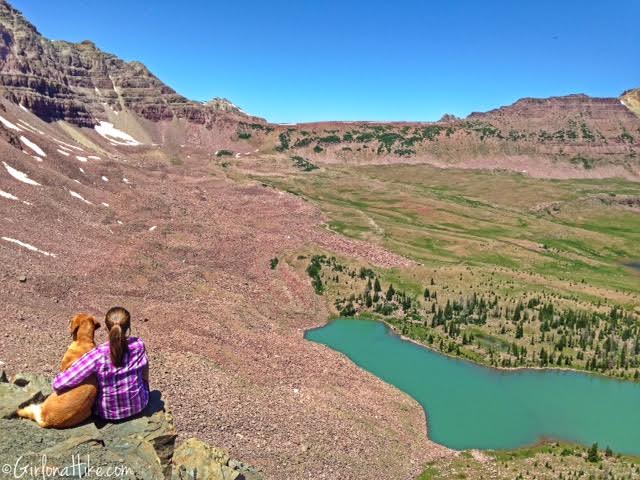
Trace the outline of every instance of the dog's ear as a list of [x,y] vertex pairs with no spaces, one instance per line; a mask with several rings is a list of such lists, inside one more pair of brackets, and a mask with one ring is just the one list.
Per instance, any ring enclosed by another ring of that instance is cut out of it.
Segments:
[[74,340],[76,337],[77,331],[80,325],[80,322],[82,318],[82,315],[75,315],[71,320],[69,324],[69,330],[72,337]]
[[96,330],[100,328],[101,326],[100,322],[93,317],[92,318],[93,322]]

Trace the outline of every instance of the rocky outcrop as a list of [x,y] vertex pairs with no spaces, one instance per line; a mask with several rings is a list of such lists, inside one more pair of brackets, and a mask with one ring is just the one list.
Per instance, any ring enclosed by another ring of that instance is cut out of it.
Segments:
[[622,94],[620,99],[621,103],[636,115],[640,118],[640,88],[626,91]]
[[62,430],[42,429],[33,422],[15,417],[16,409],[29,403],[42,401],[51,393],[50,380],[38,375],[18,374],[9,382],[4,371],[0,371],[0,439],[0,466],[4,475],[18,474],[22,478],[42,478],[42,468],[54,473],[47,477],[98,475],[109,471],[118,478],[154,480],[158,479],[187,480],[203,479],[220,480],[258,480],[262,477],[256,470],[230,458],[224,451],[211,447],[196,439],[189,439],[176,447],[177,433],[170,413],[162,401],[158,392],[152,392],[150,406],[140,415],[124,422],[108,423],[99,421],[89,422],[74,428]]
[[[544,131],[555,137],[541,140],[553,140],[570,143],[574,140],[582,140],[588,143],[604,143],[608,142],[635,143],[619,136],[625,131],[635,134],[640,124],[637,117],[616,98],[602,98],[592,97],[582,94],[576,94],[559,97],[541,98],[527,98],[521,99],[511,105],[482,113],[475,112],[466,117],[469,119],[489,122],[507,132],[512,129],[520,133],[524,133]],[[556,134],[561,131],[563,135]]]
[[152,121],[170,120],[174,118],[183,118],[191,122],[205,125],[213,123],[219,115],[230,115],[243,119],[250,118],[228,101],[224,102],[219,99],[205,104],[187,99],[163,83],[140,62],[126,62],[113,55],[100,50],[90,41],[75,43],[48,40],[14,8],[4,0],[0,0],[0,83],[6,96],[15,102],[23,105],[41,118],[47,120],[65,120],[79,126],[93,127],[98,121],[107,119],[110,113],[128,110]]

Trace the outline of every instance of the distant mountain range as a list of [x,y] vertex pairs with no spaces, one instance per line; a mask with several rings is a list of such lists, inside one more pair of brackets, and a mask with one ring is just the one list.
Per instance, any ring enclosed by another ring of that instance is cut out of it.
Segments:
[[101,121],[107,121],[156,144],[192,142],[205,148],[220,144],[230,151],[243,151],[247,139],[252,138],[252,146],[283,153],[289,151],[312,158],[319,162],[424,162],[444,166],[449,165],[530,170],[522,167],[542,156],[545,165],[543,175],[553,176],[553,164],[567,165],[606,174],[634,177],[638,175],[637,151],[640,144],[640,96],[637,89],[628,91],[620,98],[594,98],[584,95],[573,95],[540,99],[527,98],[485,113],[473,113],[463,120],[449,115],[435,123],[328,122],[292,125],[273,125],[260,118],[250,116],[227,100],[217,98],[205,103],[190,100],[177,93],[155,76],[140,62],[126,62],[111,54],[103,52],[90,41],[75,43],[48,40],[11,5],[3,0],[0,4],[0,84],[5,98],[28,109],[46,122],[62,120],[79,127],[93,127]]

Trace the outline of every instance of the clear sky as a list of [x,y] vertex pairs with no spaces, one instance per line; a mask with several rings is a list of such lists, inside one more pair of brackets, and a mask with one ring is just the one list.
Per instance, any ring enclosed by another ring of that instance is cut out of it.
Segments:
[[278,122],[329,120],[435,120],[447,112],[461,116],[507,104],[525,96],[540,97],[581,92],[596,96],[616,96],[628,88],[640,86],[640,0],[394,0],[228,0],[224,1],[206,0],[9,0],[49,38],[75,41],[92,40],[101,48],[128,60],[141,60],[162,80],[183,95],[196,100],[224,96],[248,112]]

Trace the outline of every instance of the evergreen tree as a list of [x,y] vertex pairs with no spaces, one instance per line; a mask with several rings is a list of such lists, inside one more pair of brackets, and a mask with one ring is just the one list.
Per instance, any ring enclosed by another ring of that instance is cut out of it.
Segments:
[[387,301],[391,301],[392,300],[394,295],[395,295],[395,289],[394,289],[392,284],[391,283],[386,293],[386,299]]
[[451,319],[453,316],[453,308],[449,300],[448,299],[444,310],[444,317],[447,319]]
[[540,352],[539,356],[540,360],[540,365],[542,366],[546,366],[548,363],[548,355],[546,351],[543,346]]
[[587,458],[589,462],[596,463],[600,460],[600,458],[598,454],[598,444],[594,443],[589,449],[587,454]]
[[522,304],[520,303],[518,303],[514,312],[513,322],[519,322],[521,319],[521,315],[524,308]]
[[374,292],[380,292],[382,291],[380,283],[378,278],[376,276],[374,284]]
[[372,307],[373,301],[371,295],[369,291],[366,292],[365,300],[365,304],[367,308],[371,308]]
[[350,300],[340,312],[340,315],[344,317],[349,317],[355,315],[356,311],[354,306],[352,302]]

